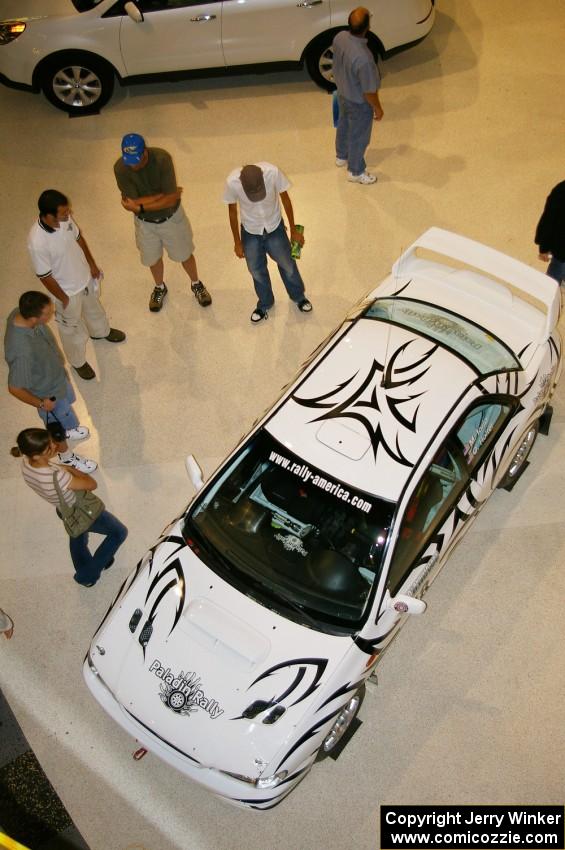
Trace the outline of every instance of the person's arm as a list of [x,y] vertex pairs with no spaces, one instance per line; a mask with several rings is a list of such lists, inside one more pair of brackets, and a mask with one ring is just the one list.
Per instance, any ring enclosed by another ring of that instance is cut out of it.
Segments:
[[16,398],[24,403],[34,407],[37,409],[42,409],[49,412],[53,410],[56,403],[49,398],[39,398],[25,388],[16,387],[8,385],[9,392]]
[[58,300],[62,302],[64,308],[66,308],[69,302],[69,297],[62,289],[55,278],[51,274],[39,277],[39,279],[49,292]]
[[231,203],[228,205],[229,219],[230,225],[234,241],[234,252],[238,258],[244,258],[244,251],[241,239],[239,224],[238,219],[237,203]]
[[81,249],[82,249],[90,269],[90,271],[92,278],[97,278],[100,274],[100,270],[97,265],[84,238],[82,234],[80,234],[77,239],[77,242]]
[[380,102],[378,90],[373,92],[365,92],[364,96],[367,101],[372,108],[373,109],[374,119],[378,121],[382,120],[384,113]]
[[122,195],[122,206],[127,210],[136,214],[142,212],[141,205],[143,206],[143,211],[155,211],[175,206],[180,200],[183,189],[179,186],[173,193],[160,193],[156,195],[133,197]]
[[304,245],[304,236],[296,230],[295,226],[293,209],[291,201],[287,191],[282,191],[280,194],[281,201],[289,223],[291,241],[295,241],[302,246]]
[[95,479],[91,476],[72,467],[65,466],[63,467],[64,471],[71,474],[72,478],[68,485],[68,489],[75,491],[81,490],[84,491],[92,491],[96,489],[98,485]]

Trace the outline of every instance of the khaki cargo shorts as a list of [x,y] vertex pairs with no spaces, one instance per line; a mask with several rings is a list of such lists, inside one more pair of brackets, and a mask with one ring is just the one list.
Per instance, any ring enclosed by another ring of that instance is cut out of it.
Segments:
[[136,244],[140,254],[142,264],[149,267],[154,265],[161,259],[164,247],[170,259],[179,262],[183,262],[191,256],[194,250],[193,235],[191,225],[181,205],[173,215],[163,223],[154,223],[141,220],[136,215],[134,219]]

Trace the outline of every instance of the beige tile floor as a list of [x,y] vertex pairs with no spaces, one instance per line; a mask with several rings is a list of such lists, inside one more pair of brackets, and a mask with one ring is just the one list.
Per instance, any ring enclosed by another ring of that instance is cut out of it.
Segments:
[[[551,435],[538,441],[531,465],[514,493],[498,492],[429,594],[427,616],[411,621],[381,666],[379,688],[370,692],[362,711],[363,726],[337,763],[320,764],[282,807],[260,815],[227,807],[149,755],[138,764],[131,759],[135,744],[97,708],[82,683],[81,664],[89,639],[127,572],[191,495],[182,460],[193,451],[208,474],[352,303],[383,276],[402,249],[431,224],[448,227],[508,252],[539,268],[532,235],[548,189],[564,177],[563,10],[561,0],[439,0],[436,28],[426,42],[386,63],[382,98],[385,114],[367,158],[380,180],[375,187],[350,186],[333,164],[330,100],[299,73],[122,88],[102,115],[69,121],[39,97],[0,88],[2,315],[6,315],[23,290],[36,286],[24,247],[40,190],[54,185],[71,196],[78,221],[106,275],[103,298],[114,325],[129,332],[124,346],[99,343],[88,353],[100,380],[77,384],[80,418],[94,430],[87,452],[100,460],[100,492],[131,532],[116,566],[93,591],[74,585],[64,537],[49,508],[26,490],[8,450],[18,430],[35,422],[34,414],[5,394],[1,404],[2,554],[0,602],[16,619],[15,639],[0,647],[0,683],[46,771],[93,850],[232,850],[242,848],[374,848],[381,803],[556,803],[563,802],[565,746],[563,733],[565,620],[563,616],[565,536],[563,526],[565,383],[558,389]],[[299,314],[282,293],[268,322],[252,328],[248,319],[254,301],[245,266],[233,256],[226,211],[220,201],[224,176],[237,164],[258,159],[274,161],[290,175],[297,220],[306,224],[307,244],[300,264],[315,310],[309,317]],[[121,208],[111,172],[122,133],[135,130],[172,153],[196,235],[199,269],[215,300],[206,312],[195,304],[180,267],[168,266],[169,300],[161,315],[148,314],[149,279],[138,263],[129,216]]]

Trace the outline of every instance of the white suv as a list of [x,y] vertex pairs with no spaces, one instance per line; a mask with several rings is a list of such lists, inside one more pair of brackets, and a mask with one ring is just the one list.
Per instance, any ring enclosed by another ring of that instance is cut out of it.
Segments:
[[[111,97],[116,76],[122,83],[156,75],[179,75],[202,70],[240,70],[258,65],[301,66],[304,61],[314,81],[323,88],[333,89],[331,43],[337,31],[345,26],[353,3],[340,0],[138,0],[129,3],[122,0],[7,0],[1,4],[4,20],[0,21],[0,82],[19,88],[42,90],[53,105],[72,114],[98,111]],[[367,4],[372,16],[371,47],[379,55],[424,38],[434,25],[434,0],[372,0]]]

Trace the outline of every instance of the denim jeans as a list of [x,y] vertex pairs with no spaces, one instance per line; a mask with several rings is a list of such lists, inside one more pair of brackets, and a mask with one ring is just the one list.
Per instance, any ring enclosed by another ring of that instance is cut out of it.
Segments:
[[552,258],[548,266],[546,273],[560,284],[565,280],[565,261],[562,261],[555,258]]
[[290,299],[297,303],[304,299],[304,285],[295,260],[291,256],[291,246],[282,219],[279,225],[270,234],[265,231],[261,234],[250,234],[241,226],[241,237],[247,266],[252,277],[258,300],[257,307],[262,310],[267,310],[274,305],[274,297],[267,262],[267,254],[276,262],[282,279]]
[[366,166],[364,155],[370,141],[374,117],[374,111],[367,101],[363,103],[356,103],[339,96],[339,121],[336,133],[336,157],[348,161],[348,170],[354,175],[359,175],[365,172]]
[[[110,562],[118,549],[127,537],[128,530],[120,521],[109,512],[104,510],[91,526],[89,530],[78,537],[69,539],[70,551],[75,570],[75,580],[81,584],[88,584],[97,581],[102,571]],[[89,550],[88,543],[90,531],[104,536],[105,538],[92,555]]]
[[[73,387],[67,379],[67,390],[66,395],[62,398],[57,398],[54,408],[52,412],[59,421],[64,429],[69,430],[78,427],[79,421],[71,405],[76,399]],[[43,422],[47,423],[47,411],[38,408],[38,413]],[[49,421],[53,422],[53,418],[49,417]]]

